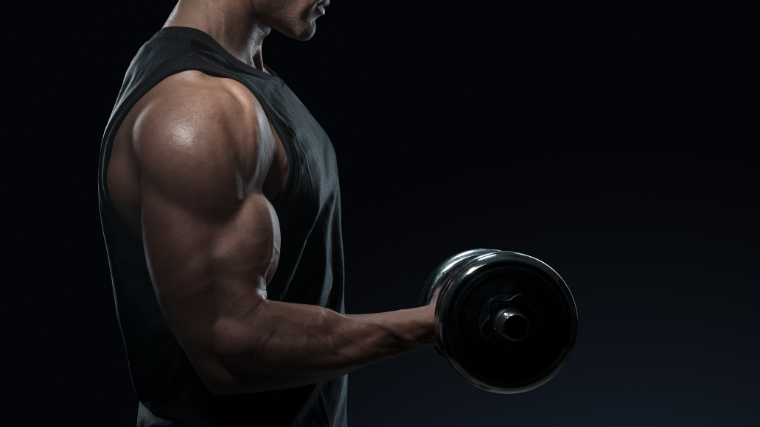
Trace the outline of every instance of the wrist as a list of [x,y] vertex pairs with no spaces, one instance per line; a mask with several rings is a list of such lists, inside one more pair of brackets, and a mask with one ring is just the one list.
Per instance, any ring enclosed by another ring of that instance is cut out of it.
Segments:
[[426,333],[424,338],[424,342],[430,347],[437,345],[438,329],[438,323],[436,319],[435,312],[435,304],[432,304],[422,307],[424,315],[424,322]]

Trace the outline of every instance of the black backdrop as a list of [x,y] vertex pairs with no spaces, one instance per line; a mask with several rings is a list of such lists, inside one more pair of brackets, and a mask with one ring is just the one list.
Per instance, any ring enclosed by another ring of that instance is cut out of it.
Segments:
[[[459,251],[481,247],[525,252],[546,261],[566,279],[577,300],[580,322],[575,352],[555,379],[533,392],[513,396],[489,394],[467,384],[430,349],[358,370],[349,376],[349,422],[353,427],[500,425],[539,426],[750,425],[760,397],[758,358],[758,213],[757,131],[749,132],[750,117],[757,121],[757,100],[750,98],[747,80],[757,48],[749,46],[750,28],[742,19],[748,12],[706,2],[644,4],[640,2],[507,4],[442,1],[366,2],[334,0],[311,42],[296,42],[273,32],[264,43],[264,61],[282,76],[331,136],[339,161],[343,201],[347,313],[379,312],[416,306],[423,281],[438,262]],[[35,84],[23,103],[26,161],[8,161],[8,168],[34,189],[17,219],[25,224],[9,270],[21,272],[4,304],[13,316],[7,337],[14,362],[7,368],[19,403],[9,409],[28,425],[133,426],[137,407],[113,305],[107,261],[98,218],[95,179],[99,143],[127,66],[141,44],[160,28],[174,5],[173,0],[60,4],[49,9],[45,25],[25,27]]]

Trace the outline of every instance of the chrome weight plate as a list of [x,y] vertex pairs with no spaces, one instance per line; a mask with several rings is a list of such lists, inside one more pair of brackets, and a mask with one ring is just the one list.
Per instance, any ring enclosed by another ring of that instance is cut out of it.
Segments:
[[562,367],[573,348],[577,331],[577,310],[571,292],[560,276],[546,264],[535,258],[520,253],[485,249],[476,249],[452,256],[437,267],[430,276],[423,289],[421,304],[428,305],[438,290],[436,314],[440,332],[436,349],[467,381],[480,388],[494,393],[518,393],[534,389],[550,380]]

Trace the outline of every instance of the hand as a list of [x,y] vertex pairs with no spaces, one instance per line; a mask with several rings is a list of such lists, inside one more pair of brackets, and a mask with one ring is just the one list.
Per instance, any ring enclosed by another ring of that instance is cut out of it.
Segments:
[[439,324],[437,320],[436,311],[437,304],[438,300],[438,296],[440,292],[441,287],[438,287],[434,293],[431,299],[431,303],[428,305],[429,309],[430,321],[432,323],[435,336],[435,341],[434,345],[437,345],[440,332],[439,329]]

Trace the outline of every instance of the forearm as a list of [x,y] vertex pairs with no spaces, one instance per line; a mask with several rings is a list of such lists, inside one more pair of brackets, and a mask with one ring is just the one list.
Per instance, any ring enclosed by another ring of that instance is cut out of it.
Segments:
[[241,393],[294,387],[322,382],[335,378],[367,365],[406,353],[433,346],[436,342],[432,306],[381,313],[356,315],[343,315],[331,310],[317,306],[269,301],[264,301],[243,325],[230,323],[226,329],[237,329],[218,332],[226,334],[225,345],[219,347],[218,360],[223,366],[227,374],[218,391],[223,394]]

